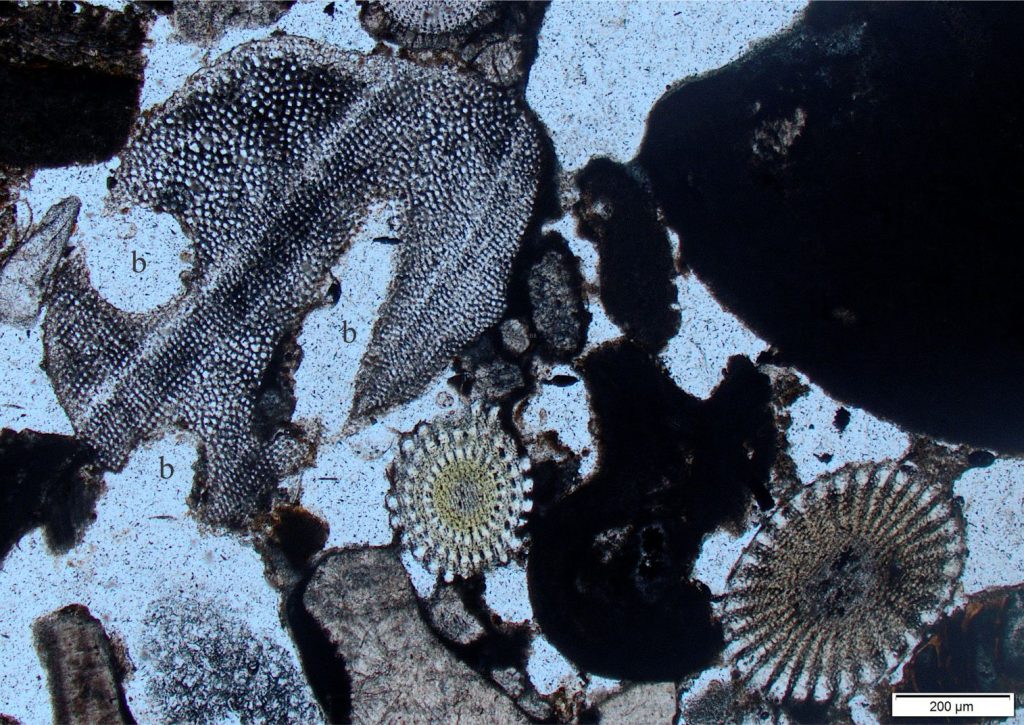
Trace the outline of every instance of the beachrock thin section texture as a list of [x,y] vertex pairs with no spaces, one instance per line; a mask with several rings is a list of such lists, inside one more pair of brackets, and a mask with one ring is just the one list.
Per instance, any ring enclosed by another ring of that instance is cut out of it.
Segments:
[[515,723],[528,721],[513,704],[453,655],[434,637],[420,616],[415,593],[393,548],[341,551],[324,558],[312,576],[303,599],[304,606],[336,646],[345,661],[351,678],[352,722],[358,724],[388,722],[466,722]]
[[194,243],[195,263],[186,293],[149,314],[127,314],[107,303],[90,283],[83,254],[72,254],[58,271],[45,325],[46,369],[78,435],[94,445],[104,466],[120,470],[137,443],[175,423],[196,432],[203,444],[195,495],[205,520],[236,524],[260,506],[275,483],[273,467],[253,425],[253,401],[277,345],[323,297],[331,268],[345,251],[372,201],[393,200],[404,210],[394,276],[358,372],[351,417],[355,426],[418,395],[453,354],[500,318],[509,268],[529,219],[536,190],[540,154],[535,122],[512,96],[465,75],[442,68],[426,68],[392,58],[345,52],[297,37],[281,36],[240,46],[200,72],[149,117],[135,135],[112,182],[114,204],[140,204],[173,214]]

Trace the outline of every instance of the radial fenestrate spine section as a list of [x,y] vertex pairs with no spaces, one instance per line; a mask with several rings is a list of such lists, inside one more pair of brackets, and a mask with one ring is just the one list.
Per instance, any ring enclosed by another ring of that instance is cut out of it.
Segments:
[[530,508],[531,480],[525,475],[529,461],[517,457],[515,441],[500,427],[496,409],[488,410],[478,403],[461,414],[420,424],[413,432],[402,436],[398,454],[392,468],[392,490],[387,500],[393,527],[401,532],[402,545],[432,571],[451,581],[455,576],[468,577],[492,566],[507,563],[521,546],[518,530]]

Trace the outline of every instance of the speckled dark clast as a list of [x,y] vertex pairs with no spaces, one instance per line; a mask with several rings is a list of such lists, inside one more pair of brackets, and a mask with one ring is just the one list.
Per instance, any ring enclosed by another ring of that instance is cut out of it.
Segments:
[[1024,11],[1012,4],[723,3],[544,0],[112,0],[0,3],[0,592],[0,722],[366,723],[887,723],[892,692],[1011,690],[1023,696],[1024,446],[1024,258],[1017,246],[1024,209]]
[[31,167],[89,163],[108,159],[124,146],[137,113],[144,66],[142,47],[148,27],[147,16],[130,7],[122,13],[82,3],[52,3],[26,5],[7,3],[0,5],[0,125],[5,130],[0,136],[0,166]]
[[0,435],[0,563],[25,532],[42,525],[47,543],[54,551],[66,551],[75,545],[94,516],[95,503],[103,488],[102,477],[96,464],[95,452],[88,446],[68,436],[4,429]]

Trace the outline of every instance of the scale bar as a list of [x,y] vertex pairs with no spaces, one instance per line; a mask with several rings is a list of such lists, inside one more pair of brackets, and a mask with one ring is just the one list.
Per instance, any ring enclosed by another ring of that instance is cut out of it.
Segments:
[[1010,717],[1014,715],[1015,699],[1013,693],[892,693],[892,717]]

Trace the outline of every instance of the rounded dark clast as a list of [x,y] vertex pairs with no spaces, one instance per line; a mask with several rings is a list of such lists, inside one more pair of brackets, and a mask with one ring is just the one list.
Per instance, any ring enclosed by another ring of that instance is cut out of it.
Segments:
[[1016,70],[1024,63],[1024,6],[813,3],[794,27],[721,71],[684,83],[665,95],[652,110],[637,163],[648,175],[655,198],[681,241],[680,255],[723,304],[778,350],[778,363],[796,366],[833,396],[918,433],[1006,452],[1023,452],[1024,369],[1024,257],[1018,252],[1019,221],[1024,215],[1024,147],[1019,143],[1024,106],[1024,84]]

